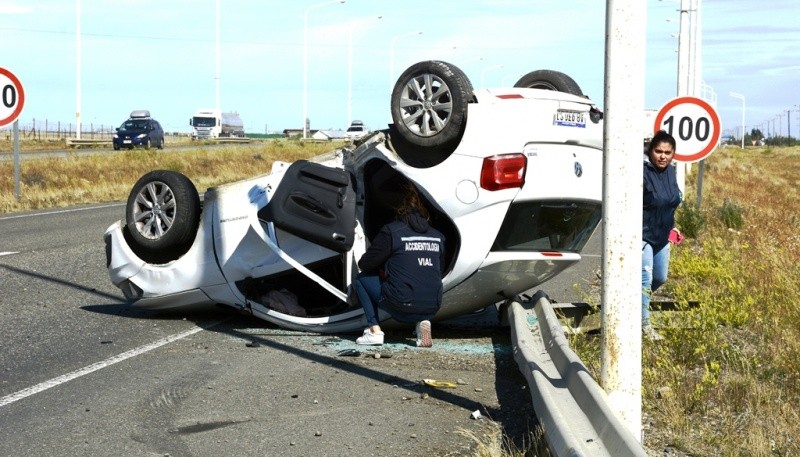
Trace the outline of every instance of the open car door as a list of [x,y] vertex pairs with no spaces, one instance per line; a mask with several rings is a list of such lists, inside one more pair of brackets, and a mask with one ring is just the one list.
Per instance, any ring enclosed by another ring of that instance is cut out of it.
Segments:
[[[342,169],[329,167],[321,164],[304,160],[300,160],[291,164],[287,169],[277,188],[269,198],[267,205],[258,211],[258,218],[281,230],[285,231],[312,243],[342,254],[349,253],[354,244],[356,226],[355,203],[356,196],[354,186],[349,173]],[[280,249],[279,233],[270,229],[268,244],[284,260],[342,300],[346,302],[346,294],[314,273]],[[349,268],[350,262],[346,262]]]

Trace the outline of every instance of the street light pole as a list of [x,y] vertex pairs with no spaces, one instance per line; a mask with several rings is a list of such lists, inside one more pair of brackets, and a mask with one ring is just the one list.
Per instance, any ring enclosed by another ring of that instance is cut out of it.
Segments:
[[410,32],[393,37],[390,43],[390,60],[389,83],[389,89],[390,95],[393,89],[394,81],[394,59],[395,55],[394,51],[396,42],[400,39],[406,37],[416,35],[420,35],[424,32],[419,30],[417,31]]
[[495,69],[499,69],[504,67],[505,66],[501,64],[497,64],[499,65],[496,65],[484,68],[481,73],[481,88],[485,88],[485,74],[489,71]]
[[77,0],[76,3],[76,107],[77,105],[76,114],[76,139],[81,139],[81,57],[81,0]]
[[508,75],[501,79],[501,86],[504,87],[506,87],[506,81],[513,78],[519,78],[523,75],[521,74],[511,74],[513,75]]
[[742,101],[742,121],[741,125],[742,127],[742,131],[741,148],[744,149],[745,126],[745,96],[739,93],[734,92],[730,92],[729,95]]
[[677,96],[683,96],[690,95],[689,75],[690,59],[690,39],[691,35],[689,25],[689,13],[690,9],[689,0],[680,0],[680,17],[679,38],[678,61],[677,90]]
[[311,5],[304,11],[303,48],[303,139],[307,139],[308,129],[307,121],[308,117],[308,43],[308,18],[311,10],[327,5],[337,3],[343,4],[346,0],[330,0],[328,1]]
[[220,37],[220,4],[221,0],[216,0],[215,30],[216,39],[215,46],[215,108],[218,112],[221,110],[220,89]]
[[789,108],[787,111],[787,130],[788,144],[791,145],[791,130],[790,115],[791,111]]
[[[347,127],[352,123],[352,78],[353,50],[353,31],[356,20],[352,20],[349,24],[348,29],[348,110]],[[375,18],[380,19],[383,17],[379,15]]]

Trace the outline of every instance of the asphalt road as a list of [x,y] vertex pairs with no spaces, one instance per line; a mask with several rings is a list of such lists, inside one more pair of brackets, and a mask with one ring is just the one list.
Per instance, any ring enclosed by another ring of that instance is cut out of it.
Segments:
[[[0,215],[0,416],[0,455],[146,456],[269,455],[299,456],[400,455],[420,456],[465,455],[474,444],[464,433],[482,434],[488,421],[472,418],[475,411],[498,422],[515,442],[529,441],[534,421],[529,391],[513,360],[508,329],[495,324],[490,312],[473,324],[434,325],[434,349],[417,349],[410,334],[389,332],[384,348],[366,350],[353,344],[357,335],[324,335],[287,331],[259,320],[220,309],[207,312],[166,315],[131,309],[108,280],[102,235],[106,227],[123,216],[125,206],[121,203],[35,212]],[[555,301],[578,301],[572,285],[591,278],[598,265],[599,242],[594,236],[583,262],[542,287]],[[456,388],[429,387],[419,382],[426,378],[456,382]],[[362,351],[353,358],[339,355],[345,348]]]

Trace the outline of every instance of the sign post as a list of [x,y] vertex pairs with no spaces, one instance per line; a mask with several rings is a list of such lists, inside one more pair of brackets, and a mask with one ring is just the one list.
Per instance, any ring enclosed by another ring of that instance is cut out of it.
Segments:
[[14,189],[15,197],[18,201],[20,197],[20,166],[19,147],[18,118],[23,109],[25,98],[24,88],[18,78],[10,71],[4,68],[0,67],[0,127],[13,123],[14,184]]
[[664,130],[671,134],[676,140],[676,147],[675,160],[679,162],[691,163],[701,161],[698,171],[697,198],[696,208],[700,207],[702,194],[703,164],[702,160],[709,156],[718,145],[721,133],[721,125],[718,114],[710,104],[703,100],[695,97],[687,96],[676,98],[666,103],[659,111],[654,122],[654,131]]

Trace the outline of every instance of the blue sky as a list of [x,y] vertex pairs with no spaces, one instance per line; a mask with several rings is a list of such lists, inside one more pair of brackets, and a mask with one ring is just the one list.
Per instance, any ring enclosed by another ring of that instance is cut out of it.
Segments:
[[[523,74],[536,69],[553,69],[569,74],[598,105],[603,106],[605,2],[598,0],[404,0],[400,1],[354,0],[307,9],[323,0],[222,0],[220,11],[220,97],[222,110],[240,112],[247,131],[256,133],[303,127],[303,87],[304,14],[308,10],[308,112],[313,129],[346,128],[349,110],[373,129],[384,128],[389,120],[389,94],[396,77],[408,66],[421,60],[442,59],[460,67],[476,87],[510,86]],[[81,0],[81,108],[83,124],[118,126],[133,109],[148,109],[169,131],[186,132],[194,109],[215,106],[216,0]],[[724,133],[741,125],[742,101],[729,95],[731,91],[745,95],[747,131],[754,126],[787,134],[787,110],[791,110],[792,136],[800,136],[798,75],[800,71],[800,5],[792,0],[702,0],[702,80],[715,92]],[[76,0],[0,0],[0,66],[15,72],[25,86],[26,104],[19,120],[22,128],[34,122],[74,124],[78,105],[76,91]],[[645,108],[658,109],[676,93],[678,13],[679,0],[647,0],[647,58]],[[348,65],[348,49],[353,53],[352,66]],[[352,87],[352,102],[348,101],[348,87]]]

